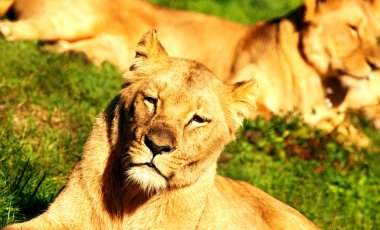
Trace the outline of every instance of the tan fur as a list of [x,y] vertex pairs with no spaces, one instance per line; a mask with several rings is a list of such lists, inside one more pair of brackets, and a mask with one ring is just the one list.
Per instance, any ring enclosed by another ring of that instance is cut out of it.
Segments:
[[199,63],[183,59],[169,58],[157,39],[156,33],[152,31],[144,36],[137,48],[136,58],[130,71],[126,76],[125,86],[96,121],[91,135],[87,143],[81,160],[75,166],[64,189],[45,213],[30,221],[5,227],[6,230],[17,229],[192,229],[318,229],[314,225],[298,212],[247,183],[233,180],[216,175],[216,162],[225,145],[234,138],[234,134],[249,107],[254,106],[256,84],[253,80],[226,86],[207,69]]
[[2,16],[6,14],[11,6],[12,6],[13,3],[14,5],[15,0],[1,0],[0,3],[0,16]]
[[[57,1],[35,0],[16,0],[14,8],[19,20],[12,22],[0,22],[0,31],[10,39],[39,39],[57,42],[56,49],[62,52],[73,50],[83,52],[93,61],[100,63],[106,60],[115,64],[123,70],[128,68],[134,55],[134,45],[145,31],[151,28],[159,29],[164,46],[172,56],[188,58],[201,62],[213,71],[225,82],[232,82],[256,78],[259,86],[258,113],[264,115],[287,112],[296,109],[304,113],[307,123],[329,130],[344,122],[344,111],[348,108],[357,108],[357,99],[351,96],[346,97],[348,91],[352,90],[351,95],[359,95],[364,91],[366,96],[360,107],[373,106],[373,100],[378,107],[379,96],[375,93],[368,93],[367,88],[380,88],[377,81],[364,83],[380,65],[379,51],[377,44],[380,17],[379,0],[306,0],[304,4],[285,17],[248,26],[197,13],[162,8],[140,0],[84,0],[80,1],[68,0]],[[366,145],[367,140],[360,134],[351,138],[358,143]],[[361,83],[352,85],[348,77],[362,79]],[[326,84],[331,77],[338,80],[339,84],[331,85]]]

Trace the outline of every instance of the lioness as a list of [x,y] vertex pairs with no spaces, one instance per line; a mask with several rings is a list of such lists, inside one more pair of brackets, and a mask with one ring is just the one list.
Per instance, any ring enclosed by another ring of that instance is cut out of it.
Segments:
[[[379,81],[367,79],[380,77],[373,73],[380,65],[380,58],[377,37],[379,36],[380,0],[305,0],[304,4],[289,14],[283,17],[249,26],[198,13],[162,8],[141,0],[79,0],[50,1],[44,0],[14,0],[13,9],[18,19],[12,22],[6,21],[0,22],[0,31],[9,39],[39,39],[49,41],[58,41],[57,49],[63,52],[72,50],[83,52],[92,60],[98,63],[107,60],[124,69],[128,68],[134,54],[134,46],[142,34],[150,28],[157,28],[161,33],[161,40],[171,56],[188,58],[199,61],[210,69],[225,82],[234,82],[255,77],[259,84],[258,114],[282,113],[296,109],[304,113],[306,121],[310,124],[319,126],[324,125],[324,120],[333,123],[324,129],[333,129],[344,120],[344,113],[339,113],[349,108],[372,106],[379,107]],[[348,78],[354,78],[358,81],[353,84]],[[361,95],[361,100],[357,99],[356,95]]]
[[318,228],[298,212],[251,185],[241,181],[235,181],[215,174],[217,159],[226,144],[234,138],[234,133],[255,102],[256,84],[253,80],[236,83],[232,85],[225,85],[202,65],[194,61],[169,57],[157,39],[156,31],[149,31],[138,44],[136,56],[130,71],[126,76],[125,86],[96,121],[91,135],[86,145],[82,158],[74,168],[64,189],[45,213],[30,221],[5,227],[5,229],[178,229],[315,229]]

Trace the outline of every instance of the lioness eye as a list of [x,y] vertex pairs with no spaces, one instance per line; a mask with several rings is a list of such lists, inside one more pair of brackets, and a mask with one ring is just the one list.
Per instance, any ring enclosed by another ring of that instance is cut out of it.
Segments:
[[145,97],[144,100],[146,103],[155,104],[156,104],[157,101],[158,100],[152,97]]
[[193,116],[192,121],[199,123],[201,123],[205,122],[205,119],[204,119],[198,115],[194,115],[194,118]]
[[354,25],[349,25],[349,27],[351,31],[351,32],[354,36],[358,36],[358,28]]
[[200,127],[205,125],[210,122],[210,120],[202,117],[198,115],[194,115],[192,119],[191,119],[189,123],[191,126],[191,127],[195,128],[196,127]]
[[144,102],[146,106],[147,106],[150,111],[154,111],[157,101],[158,100],[152,97],[144,97]]

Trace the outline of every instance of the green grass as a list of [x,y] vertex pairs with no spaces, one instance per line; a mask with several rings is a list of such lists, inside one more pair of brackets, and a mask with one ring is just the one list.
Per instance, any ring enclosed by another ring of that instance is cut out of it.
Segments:
[[[60,55],[43,51],[39,42],[8,42],[0,39],[0,219],[0,226],[32,217],[44,210],[53,200],[65,182],[66,177],[74,163],[78,160],[95,118],[108,103],[117,92],[122,82],[120,75],[113,67],[107,64],[98,69],[78,55]],[[357,114],[352,115],[352,122],[361,127],[373,142],[373,147],[366,149],[359,149],[347,143],[343,145],[338,143],[334,134],[327,136],[307,126],[294,114],[282,117],[274,116],[272,120],[266,121],[261,118],[246,123],[239,133],[238,140],[227,147],[220,161],[219,172],[230,177],[249,181],[270,194],[298,209],[314,222],[325,229],[376,229],[380,224],[380,217],[378,213],[380,205],[380,154],[380,132],[372,128],[369,121]],[[173,7],[204,12],[246,23],[254,22],[283,14],[297,5],[301,1],[222,1],[183,1],[153,0],[151,1]]]
[[303,0],[286,0],[288,1],[275,0],[271,1],[267,0],[234,0],[236,1],[228,0],[210,0],[206,1],[198,0],[187,1],[179,0],[151,0],[149,1],[163,6],[167,6],[173,8],[195,11],[213,15],[247,24],[283,15],[300,4]]
[[[237,179],[245,180],[263,189],[270,194],[296,208],[317,224],[326,229],[375,229],[380,223],[380,218],[377,211],[380,204],[380,183],[378,165],[380,158],[378,152],[374,149],[360,149],[350,144],[340,144],[337,140],[337,134],[327,136],[322,133],[311,128],[305,124],[293,114],[282,117],[275,116],[268,122],[261,118],[246,123],[241,131],[238,140],[226,148],[226,152],[223,156],[228,163],[221,165],[220,172],[224,175]],[[372,129],[373,135],[378,132]]]
[[41,51],[37,42],[7,42],[0,39],[0,121],[1,125],[0,132],[0,207],[1,225],[33,216],[47,206],[57,194],[64,182],[66,177],[72,166],[79,158],[95,117],[107,105],[109,100],[117,93],[122,81],[119,73],[109,65],[105,65],[101,68],[97,68],[80,57],[75,55],[62,56],[57,54]]

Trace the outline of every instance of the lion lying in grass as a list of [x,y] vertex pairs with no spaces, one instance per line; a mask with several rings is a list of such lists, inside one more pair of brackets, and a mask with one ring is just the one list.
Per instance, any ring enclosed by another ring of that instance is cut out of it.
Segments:
[[[372,78],[380,78],[374,71],[378,69],[380,62],[378,43],[380,13],[379,0],[305,0],[304,4],[288,15],[280,18],[248,26],[197,13],[162,8],[140,0],[117,0],[113,1],[77,0],[50,1],[42,0],[15,0],[12,8],[19,20],[12,22],[6,21],[0,22],[0,31],[9,39],[38,39],[58,42],[56,48],[62,52],[69,51],[83,52],[97,64],[107,60],[118,66],[121,70],[126,70],[134,56],[134,45],[142,34],[150,28],[155,28],[160,31],[162,41],[170,55],[196,60],[204,64],[225,82],[233,82],[252,78],[256,78],[259,86],[258,113],[264,115],[272,113],[284,113],[296,109],[304,113],[305,120],[309,123],[330,131],[344,122],[344,110],[352,108],[370,107],[379,108],[380,88],[379,81]],[[366,143],[365,138],[356,130],[350,138],[359,143]],[[355,130],[342,125],[344,131]],[[3,6],[3,14],[7,7]]]
[[251,185],[241,181],[236,181],[216,175],[216,167],[217,159],[226,144],[234,139],[234,134],[255,101],[256,85],[254,80],[225,85],[203,66],[197,62],[169,57],[157,39],[155,31],[151,31],[144,36],[137,48],[136,57],[126,78],[125,86],[96,121],[91,135],[86,145],[82,158],[74,168],[64,189],[45,213],[30,221],[5,227],[5,229],[187,229],[318,229],[314,225],[298,212]]

